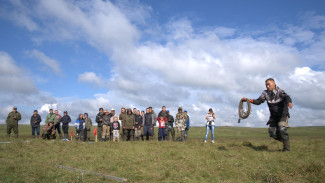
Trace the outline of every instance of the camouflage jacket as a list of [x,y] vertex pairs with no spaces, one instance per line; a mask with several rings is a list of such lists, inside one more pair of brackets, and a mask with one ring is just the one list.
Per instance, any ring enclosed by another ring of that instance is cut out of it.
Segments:
[[48,124],[51,120],[55,125],[57,121],[56,114],[54,113],[50,114],[52,113],[49,113],[46,118],[45,123],[46,124]]
[[92,120],[89,118],[85,118],[85,126],[86,130],[90,130],[90,129],[92,125]]
[[18,124],[18,121],[21,120],[21,114],[17,111],[18,112],[13,113],[15,112],[10,112],[7,117],[6,122],[8,124]]

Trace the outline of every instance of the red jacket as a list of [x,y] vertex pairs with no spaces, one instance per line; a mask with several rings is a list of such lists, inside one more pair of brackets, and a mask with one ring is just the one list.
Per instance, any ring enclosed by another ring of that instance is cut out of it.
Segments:
[[165,128],[167,119],[165,116],[162,121],[159,116],[157,119],[159,123],[159,128]]

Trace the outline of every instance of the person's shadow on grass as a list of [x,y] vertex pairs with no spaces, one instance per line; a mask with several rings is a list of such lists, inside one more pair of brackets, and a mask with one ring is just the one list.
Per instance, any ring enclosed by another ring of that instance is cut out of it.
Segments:
[[256,146],[254,145],[250,142],[243,142],[243,146],[249,147],[250,148],[256,151],[271,151],[267,148],[269,147],[265,145]]

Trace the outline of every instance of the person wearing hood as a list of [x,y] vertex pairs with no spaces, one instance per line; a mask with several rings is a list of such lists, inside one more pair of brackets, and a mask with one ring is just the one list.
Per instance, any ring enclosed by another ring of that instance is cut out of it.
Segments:
[[84,140],[86,140],[90,141],[90,133],[92,125],[92,121],[91,118],[88,117],[88,113],[84,113],[85,122],[85,126],[84,133],[85,137]]
[[99,141],[103,140],[102,139],[101,136],[102,138],[102,130],[103,132],[102,125],[103,117],[104,115],[103,108],[99,108],[99,112],[96,116],[95,122],[96,120],[97,124],[97,136]]
[[37,133],[37,137],[41,136],[40,135],[40,123],[42,120],[40,115],[39,115],[37,110],[34,110],[34,112],[32,116],[31,117],[30,122],[32,130],[32,137],[35,138],[35,130]]
[[179,107],[178,109],[178,113],[176,115],[176,120],[175,122],[177,130],[177,139],[175,140],[182,141],[184,140],[184,132],[186,127],[187,115],[182,111],[182,107]]
[[129,109],[127,109],[127,114],[125,116],[123,127],[126,131],[126,137],[127,137],[126,141],[130,141],[130,139],[133,134],[134,127],[135,121],[134,114],[133,116],[132,111],[129,107]]
[[69,124],[71,121],[71,120],[70,116],[69,116],[67,111],[64,111],[64,114],[62,118],[62,130],[64,134],[64,138],[67,139],[69,139],[69,134],[68,136],[69,130]]
[[84,140],[84,135],[85,121],[83,117],[83,114],[79,114],[79,116],[75,122],[76,132],[76,139]]
[[142,128],[143,120],[139,110],[137,110],[135,116],[134,114],[135,118],[135,140],[138,140],[136,141],[140,140],[140,136],[142,135]]
[[105,110],[105,115],[103,116],[102,125],[103,130],[102,134],[102,138],[104,141],[109,140],[110,136],[110,129],[111,123],[110,119],[111,117],[108,110]]
[[21,120],[21,114],[17,111],[17,107],[13,107],[13,108],[12,112],[9,113],[6,120],[7,126],[7,136],[9,139],[12,128],[15,134],[15,137],[18,138],[18,121]]

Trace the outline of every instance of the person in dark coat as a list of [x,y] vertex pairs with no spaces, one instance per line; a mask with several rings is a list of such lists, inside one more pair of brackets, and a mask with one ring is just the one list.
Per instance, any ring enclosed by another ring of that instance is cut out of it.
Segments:
[[102,125],[104,113],[103,110],[104,112],[103,108],[99,108],[99,112],[96,116],[95,122],[96,120],[97,124],[97,136],[99,141],[100,141],[104,140],[102,138],[102,130],[103,132]]
[[69,124],[71,121],[71,120],[70,116],[69,116],[67,111],[64,111],[64,116],[62,118],[62,130],[64,134],[64,138],[67,139],[69,139],[69,133],[68,135],[69,131]]
[[32,130],[32,137],[35,138],[35,130],[37,133],[38,138],[40,135],[40,123],[42,120],[40,115],[39,115],[37,110],[34,110],[34,112],[32,116],[31,117],[30,122]]

